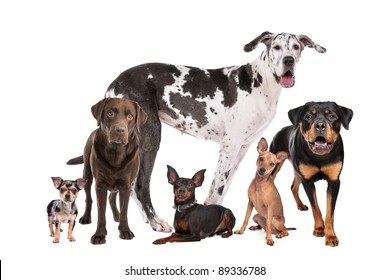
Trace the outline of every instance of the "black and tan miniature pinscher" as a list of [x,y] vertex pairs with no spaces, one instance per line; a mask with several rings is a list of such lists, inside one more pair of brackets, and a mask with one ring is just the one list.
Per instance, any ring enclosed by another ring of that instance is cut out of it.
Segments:
[[[334,214],[336,202],[340,186],[340,175],[343,167],[344,157],[344,151],[343,142],[340,134],[341,126],[348,130],[354,112],[351,109],[338,105],[334,102],[309,102],[304,105],[289,111],[288,115],[293,125],[283,128],[276,134],[270,146],[270,151],[275,153],[279,151],[288,151],[295,173],[294,179],[291,188],[299,210],[308,210],[307,206],[303,204],[298,195],[299,186],[301,182],[309,199],[311,205],[314,218],[314,228],[313,235],[320,237],[325,236],[325,244],[332,247],[338,246],[339,242],[334,230]],[[317,201],[315,182],[322,179],[326,180],[328,184],[327,191],[327,209],[324,223]]]
[[[60,177],[52,177],[52,180],[55,187],[59,192],[61,199],[53,200],[48,204],[47,209],[48,219],[50,232],[50,236],[54,238],[52,243],[59,243],[60,239],[61,223],[69,223],[68,230],[68,240],[71,242],[76,241],[73,235],[73,231],[75,224],[75,220],[78,214],[77,207],[75,201],[77,197],[80,190],[83,189],[85,184],[86,184],[87,180],[80,178],[76,180],[64,180]],[[55,232],[53,227],[53,223],[55,226]]]
[[164,244],[168,242],[184,242],[197,241],[216,234],[226,238],[232,235],[232,230],[235,224],[235,218],[231,210],[219,205],[204,205],[196,203],[195,194],[195,189],[201,186],[204,180],[204,174],[206,170],[200,170],[190,179],[180,177],[174,168],[167,166],[168,170],[167,174],[168,182],[174,186],[174,207],[176,210],[174,218],[174,225],[175,231],[171,236],[155,240],[152,244]]
[[274,183],[274,179],[272,173],[277,165],[284,162],[288,157],[288,152],[281,151],[276,154],[267,151],[268,147],[267,141],[262,137],[258,144],[257,148],[259,155],[256,162],[257,167],[255,177],[252,181],[248,189],[248,203],[246,215],[242,226],[239,230],[235,231],[235,234],[243,234],[245,230],[254,207],[257,212],[253,218],[254,222],[258,225],[250,227],[250,230],[265,229],[266,233],[266,243],[271,246],[275,244],[271,234],[275,234],[278,239],[289,235],[288,231],[296,228],[286,228],[282,202],[278,191]]

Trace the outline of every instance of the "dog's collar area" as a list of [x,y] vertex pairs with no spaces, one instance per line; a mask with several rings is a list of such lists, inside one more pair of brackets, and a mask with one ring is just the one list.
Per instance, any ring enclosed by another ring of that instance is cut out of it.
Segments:
[[172,207],[179,212],[183,212],[181,211],[186,210],[190,208],[195,205],[197,201],[195,200],[194,200],[190,202],[185,204],[180,205],[176,205],[176,204]]

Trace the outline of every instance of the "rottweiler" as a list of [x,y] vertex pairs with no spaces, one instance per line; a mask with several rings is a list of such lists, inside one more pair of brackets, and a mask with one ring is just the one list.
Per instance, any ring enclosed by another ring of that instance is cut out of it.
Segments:
[[[353,116],[353,112],[351,109],[338,105],[334,102],[309,102],[304,105],[289,111],[288,116],[293,125],[282,128],[275,136],[270,146],[270,151],[274,153],[281,151],[287,151],[289,154],[289,159],[293,166],[295,175],[291,188],[293,194],[299,210],[308,210],[307,206],[303,204],[299,197],[298,190],[301,182],[311,204],[315,224],[313,234],[319,238],[325,236],[325,244],[332,247],[340,245],[334,230],[334,214],[336,202],[340,186],[340,175],[343,167],[344,155],[344,151],[343,142],[340,134],[341,126],[348,130],[350,122]],[[325,220],[325,224],[318,204],[316,194],[315,182],[322,179],[326,180],[328,184],[327,191],[327,210]],[[274,172],[274,177],[281,168],[281,165]]]

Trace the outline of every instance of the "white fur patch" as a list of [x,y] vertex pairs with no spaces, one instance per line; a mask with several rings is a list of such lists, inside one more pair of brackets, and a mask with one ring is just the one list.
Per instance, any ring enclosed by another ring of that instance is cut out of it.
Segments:
[[119,94],[115,93],[115,91],[116,90],[112,89],[108,91],[107,91],[105,95],[105,98],[123,98],[124,96],[123,94]]

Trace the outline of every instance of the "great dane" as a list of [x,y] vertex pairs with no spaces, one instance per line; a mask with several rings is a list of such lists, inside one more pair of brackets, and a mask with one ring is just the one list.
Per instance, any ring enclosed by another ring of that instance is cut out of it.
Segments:
[[161,122],[198,138],[215,141],[220,145],[218,162],[210,190],[204,204],[221,204],[236,171],[251,143],[259,138],[275,116],[278,99],[282,88],[294,87],[295,79],[295,68],[304,47],[314,48],[317,52],[324,53],[326,49],[315,43],[307,36],[284,33],[276,34],[265,32],[243,47],[246,52],[253,51],[261,42],[267,47],[256,60],[245,65],[213,69],[207,69],[158,63],[148,63],[133,67],[120,74],[108,87],[105,97],[113,97],[128,98],[137,102],[148,115],[148,121],[142,126],[140,135],[141,151],[141,165],[133,196],[153,229],[159,231],[171,231],[170,226],[155,213],[150,196],[150,180],[161,138]]

